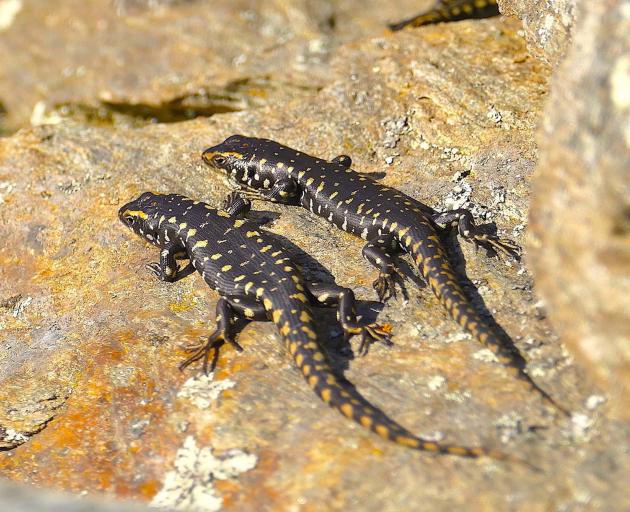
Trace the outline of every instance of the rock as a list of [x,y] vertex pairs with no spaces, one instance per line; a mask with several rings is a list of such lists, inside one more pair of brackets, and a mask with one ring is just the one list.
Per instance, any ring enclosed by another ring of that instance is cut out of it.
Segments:
[[[145,0],[61,0],[52,9],[46,0],[13,1],[4,3],[20,7],[3,20],[0,9],[0,59],[3,68],[0,77],[0,100],[6,107],[5,131],[30,124],[43,124],[62,117],[80,118],[90,123],[135,125],[155,121],[168,122],[239,110],[311,94],[327,83],[327,62],[336,46],[364,33],[384,31],[387,20],[378,1],[278,0],[259,2],[252,0],[208,0],[186,1]],[[398,16],[417,6],[418,1],[406,0],[388,9],[387,16]]]
[[539,293],[544,297],[550,317],[568,345],[588,370],[610,394],[612,411],[619,418],[630,419],[630,319],[628,304],[630,292],[630,133],[630,15],[625,2],[608,1],[585,4],[583,18],[576,34],[575,46],[555,77],[541,136],[541,161],[535,177],[530,218],[533,238],[530,246],[531,260]]
[[502,14],[515,17],[521,20],[530,51],[533,55],[554,66],[560,62],[566,53],[571,43],[573,30],[576,22],[578,6],[577,0],[549,0],[542,2],[535,0],[498,0],[500,10]]
[[228,191],[222,179],[200,163],[200,151],[234,133],[267,136],[326,158],[347,152],[361,171],[382,174],[382,181],[438,208],[450,198],[472,208],[521,243],[529,198],[529,182],[536,156],[535,131],[547,89],[548,67],[533,59],[523,59],[526,49],[514,21],[496,19],[437,26],[353,42],[338,48],[327,72],[327,84],[318,94],[255,109],[133,129],[68,122],[22,130],[0,141],[0,302],[7,305],[0,309],[0,426],[12,432],[12,448],[0,454],[0,472],[12,480],[71,491],[138,499],[174,509],[181,503],[194,510],[309,509],[392,511],[411,509],[568,509],[594,504],[602,508],[623,507],[630,456],[618,447],[628,445],[630,427],[601,416],[601,400],[565,353],[538,307],[527,270],[517,264],[489,259],[466,244],[448,244],[476,306],[491,313],[528,358],[530,375],[558,400],[578,413],[577,420],[554,419],[540,399],[493,361],[449,319],[428,288],[416,281],[408,284],[409,301],[377,306],[371,284],[377,274],[360,256],[363,243],[301,210],[255,202],[255,209],[282,213],[268,228],[292,241],[308,276],[331,279],[354,289],[361,302],[359,313],[393,325],[395,347],[373,346],[366,357],[356,359],[340,337],[333,312],[318,312],[318,335],[335,366],[363,395],[414,432],[438,440],[497,447],[536,463],[541,473],[521,465],[430,456],[390,444],[328,409],[304,384],[270,323],[252,323],[239,336],[244,353],[224,349],[211,379],[176,371],[185,353],[179,348],[209,334],[216,295],[196,276],[171,285],[151,279],[143,265],[156,259],[156,252],[123,229],[116,216],[118,206],[144,190],[184,193],[217,205]]

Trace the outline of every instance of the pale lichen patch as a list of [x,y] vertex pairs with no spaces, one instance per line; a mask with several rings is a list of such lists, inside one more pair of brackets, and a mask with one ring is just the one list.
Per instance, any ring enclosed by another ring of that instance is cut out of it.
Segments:
[[490,349],[484,348],[477,351],[473,354],[473,358],[485,362],[498,362],[498,360],[494,353]]
[[183,510],[191,512],[212,512],[219,511],[223,505],[223,500],[214,487],[213,482],[217,480],[226,480],[235,478],[240,474],[255,468],[257,461],[257,456],[236,449],[230,450],[217,456],[211,447],[198,447],[195,440],[192,436],[188,436],[176,455],[174,464],[175,468],[166,474],[162,488],[155,496],[150,505],[154,507],[169,510]]
[[433,391],[435,391],[442,387],[445,384],[446,380],[443,376],[439,375],[434,375],[436,376],[431,377],[428,382],[427,384],[429,388]]
[[0,438],[1,441],[19,444],[26,442],[30,437],[21,432],[19,432],[11,428],[7,428],[6,430],[2,428],[3,434]]
[[213,381],[214,373],[206,375],[202,374],[191,378],[186,381],[178,393],[177,397],[188,398],[198,409],[207,409],[212,403],[216,401],[222,392],[235,386],[235,382],[229,379],[225,379],[218,381]]

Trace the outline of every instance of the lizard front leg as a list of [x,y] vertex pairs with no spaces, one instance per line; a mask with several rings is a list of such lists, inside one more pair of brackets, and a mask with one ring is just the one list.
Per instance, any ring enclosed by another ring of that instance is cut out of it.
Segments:
[[167,282],[175,282],[193,273],[195,270],[190,261],[187,266],[180,270],[176,262],[176,258],[186,254],[184,247],[179,243],[173,243],[161,251],[159,264],[156,262],[147,264],[146,268],[154,274],[161,280]]
[[[239,352],[244,350],[234,338],[233,330],[234,320],[241,318],[248,320],[267,320],[267,313],[262,305],[252,299],[244,297],[221,297],[216,303],[216,329],[204,342],[189,346],[184,348],[193,354],[179,365],[181,371],[194,362],[203,359],[203,373],[208,374],[208,368],[213,371],[217,361],[220,347],[227,342]],[[209,364],[211,354],[213,354],[212,363]]]
[[302,191],[297,181],[291,178],[282,178],[277,181],[268,189],[260,189],[254,190],[244,189],[240,190],[240,194],[245,198],[254,199],[273,202],[290,205],[299,205],[299,199]]
[[250,200],[244,197],[242,193],[234,191],[229,194],[224,200],[221,206],[221,210],[225,211],[231,217],[245,216],[250,212],[252,205]]

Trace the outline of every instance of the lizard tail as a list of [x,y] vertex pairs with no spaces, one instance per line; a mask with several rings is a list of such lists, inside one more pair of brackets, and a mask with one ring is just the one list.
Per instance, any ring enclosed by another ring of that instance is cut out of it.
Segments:
[[570,417],[570,412],[559,404],[545,391],[537,385],[525,371],[526,361],[516,348],[507,348],[486,320],[482,319],[465,295],[436,235],[427,236],[425,242],[421,236],[412,236],[404,238],[403,244],[415,263],[420,273],[426,280],[436,296],[454,320],[477,340],[493,352],[499,362],[506,366],[509,372],[524,383],[533,391],[539,394],[543,399],[565,415]]
[[502,452],[481,447],[469,447],[439,443],[417,437],[389,418],[384,413],[354,392],[349,392],[332,370],[318,343],[311,314],[304,293],[297,292],[282,298],[277,296],[265,298],[263,304],[283,337],[289,351],[307,383],[322,400],[345,416],[389,441],[417,450],[475,458],[484,456],[499,460],[527,463]]

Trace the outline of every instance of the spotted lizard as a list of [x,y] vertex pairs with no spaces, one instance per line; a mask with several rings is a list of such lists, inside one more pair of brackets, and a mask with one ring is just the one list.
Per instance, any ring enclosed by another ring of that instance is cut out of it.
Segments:
[[[174,282],[195,270],[200,273],[206,284],[221,294],[216,306],[216,329],[206,341],[190,348],[194,353],[182,363],[181,368],[202,359],[205,372],[212,352],[215,365],[219,347],[226,342],[239,351],[243,350],[234,337],[234,319],[273,321],[294,361],[308,384],[323,401],[347,417],[384,438],[412,449],[468,457],[486,456],[501,460],[518,460],[502,452],[484,448],[445,444],[417,437],[396,423],[356,393],[349,392],[331,368],[318,340],[310,304],[337,305],[339,319],[346,338],[360,334],[363,343],[370,338],[388,342],[388,333],[378,324],[365,324],[357,321],[354,309],[354,296],[352,290],[332,284],[309,282],[302,275],[297,265],[289,258],[285,247],[257,224],[241,217],[250,209],[250,202],[237,195],[230,196],[221,211],[206,204],[175,194],[162,195],[146,192],[119,209],[119,219],[135,233],[161,250],[160,262],[148,264],[148,269],[163,281]],[[189,259],[189,264],[181,271],[177,264],[176,259]]]
[[499,15],[499,10],[498,5],[496,0],[439,0],[434,7],[427,11],[408,19],[387,25],[393,31],[397,31],[407,27],[419,27],[424,25],[475,18],[484,18]]

